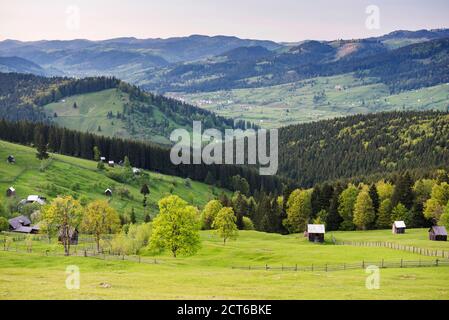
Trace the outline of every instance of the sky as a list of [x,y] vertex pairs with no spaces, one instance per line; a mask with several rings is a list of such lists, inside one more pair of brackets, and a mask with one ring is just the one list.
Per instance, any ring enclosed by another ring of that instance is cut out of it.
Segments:
[[65,40],[70,39],[86,39],[97,40],[121,37],[152,38],[165,38],[195,34],[212,35],[231,35],[243,38],[274,40],[280,42],[291,42],[309,39],[324,40],[361,38],[383,34],[400,29],[413,30],[449,27],[449,0],[443,0],[270,0],[108,0],[0,0],[0,40],[13,39],[25,41],[51,39]]

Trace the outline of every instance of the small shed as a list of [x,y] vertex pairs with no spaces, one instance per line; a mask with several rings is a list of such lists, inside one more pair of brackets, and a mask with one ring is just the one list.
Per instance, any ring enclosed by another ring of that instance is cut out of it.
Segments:
[[[77,245],[78,243],[78,239],[79,233],[77,229],[75,228],[70,228],[68,234],[70,241],[70,245]],[[67,226],[66,228],[60,228],[58,236],[58,241],[62,243],[66,243],[66,239],[67,235],[66,231]]]
[[108,164],[110,167],[114,167],[115,166],[115,162],[113,161],[109,161]]
[[447,241],[447,232],[444,226],[434,226],[429,229],[429,239],[433,241]]
[[100,161],[102,162],[106,162],[106,158],[104,157],[100,157]]
[[137,168],[133,167],[135,168],[132,168],[132,171],[134,175],[139,175],[141,172],[141,170]]
[[406,229],[406,226],[404,221],[394,221],[393,225],[392,226],[392,233],[395,234],[404,234]]
[[7,158],[7,162],[11,164],[16,162],[15,157],[13,155],[9,155]]
[[105,190],[104,193],[106,196],[111,197],[112,197],[112,190],[108,188],[108,189]]
[[315,242],[323,243],[324,241],[325,230],[325,226],[322,224],[308,224],[307,228],[307,232],[308,238],[310,242]]
[[6,196],[9,197],[14,197],[16,195],[16,191],[14,187],[10,186],[12,187],[9,187],[6,191]]

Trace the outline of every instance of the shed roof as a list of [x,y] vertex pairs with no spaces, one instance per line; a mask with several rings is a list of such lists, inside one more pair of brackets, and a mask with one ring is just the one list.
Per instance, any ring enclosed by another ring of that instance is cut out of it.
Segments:
[[308,224],[307,228],[307,232],[310,233],[320,233],[324,234],[325,232],[325,226],[322,224]]
[[394,226],[397,228],[406,228],[405,222],[403,221],[394,221]]
[[15,188],[11,186],[8,190],[12,191],[10,192],[15,192]]
[[434,231],[432,232],[436,235],[443,236],[447,236],[447,232],[444,226],[434,226],[428,231]]
[[17,229],[20,227],[25,226],[30,226],[31,224],[31,222],[29,218],[23,215],[16,217],[9,220],[9,223],[12,228],[16,230]]

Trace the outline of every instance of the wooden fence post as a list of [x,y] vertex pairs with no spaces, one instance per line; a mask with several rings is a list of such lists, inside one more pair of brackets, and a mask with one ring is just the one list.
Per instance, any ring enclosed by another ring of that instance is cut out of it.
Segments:
[[436,259],[436,266],[438,266],[439,261],[440,260]]
[[401,259],[400,268],[404,267],[403,266],[403,259]]

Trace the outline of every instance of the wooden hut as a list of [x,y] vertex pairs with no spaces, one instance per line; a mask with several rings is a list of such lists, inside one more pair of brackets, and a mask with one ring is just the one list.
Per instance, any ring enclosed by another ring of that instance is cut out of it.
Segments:
[[109,161],[108,163],[109,167],[114,167],[115,166],[115,162],[113,161]]
[[102,162],[106,162],[106,158],[104,157],[100,157],[100,161]]
[[11,232],[24,233],[31,234],[35,234],[39,232],[39,228],[40,227],[31,225],[31,222],[29,218],[23,215],[11,219],[7,222],[9,222],[9,229]]
[[112,190],[108,188],[108,189],[105,190],[104,193],[106,196],[111,197],[112,197]]
[[6,197],[14,197],[16,195],[16,191],[14,187],[10,186],[12,187],[9,187],[6,191]]
[[406,229],[406,226],[404,221],[394,221],[393,225],[392,226],[392,233],[395,234],[404,234]]
[[308,224],[307,229],[307,235],[310,242],[315,242],[324,243],[325,227],[323,224]]
[[14,156],[13,155],[9,155],[7,158],[7,162],[11,164],[15,163],[16,161]]
[[433,241],[447,241],[447,232],[444,226],[434,226],[429,229],[429,239]]
[[[78,239],[79,233],[77,229],[75,228],[70,228],[68,234],[69,240],[70,245],[77,245],[78,243]],[[66,243],[67,231],[66,233],[67,227],[65,228],[60,228],[58,237],[58,241],[62,243]]]

